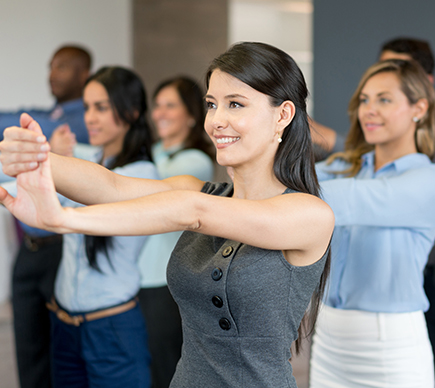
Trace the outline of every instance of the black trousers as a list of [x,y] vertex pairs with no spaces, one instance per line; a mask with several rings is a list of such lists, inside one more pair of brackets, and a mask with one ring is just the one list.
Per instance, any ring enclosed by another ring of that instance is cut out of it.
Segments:
[[139,300],[141,308],[145,318],[148,334],[149,347],[151,355],[151,366],[152,388],[168,388],[176,368],[177,363],[181,356],[182,334],[181,319],[178,308],[169,291],[168,287],[147,288],[141,289],[139,293]]
[[17,256],[13,272],[12,285],[12,299],[16,353],[19,379],[21,388],[51,388],[50,353],[50,325],[49,312],[44,304],[53,296],[53,288],[57,270],[62,254],[62,242],[58,241],[39,247],[37,251],[30,251],[23,242]]

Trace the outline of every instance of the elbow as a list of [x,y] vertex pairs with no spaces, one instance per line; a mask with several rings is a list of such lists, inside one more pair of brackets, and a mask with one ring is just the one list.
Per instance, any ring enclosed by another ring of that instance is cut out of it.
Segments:
[[192,222],[186,227],[186,230],[190,231],[199,232],[201,230],[201,226],[200,219],[197,219]]
[[[177,201],[179,205],[177,206],[180,216],[176,222],[178,225],[175,226],[175,229],[180,230],[193,231],[198,232],[202,230],[202,221],[203,207],[201,203],[202,196],[198,193],[193,193],[190,191],[176,191]],[[167,195],[173,195],[175,192],[171,192]],[[177,211],[176,209],[173,210]]]
[[207,200],[209,196],[203,193],[197,192],[192,195],[192,191],[188,193],[191,203],[189,215],[189,221],[188,230],[198,232],[205,232],[208,223],[206,218],[210,216],[210,205]]

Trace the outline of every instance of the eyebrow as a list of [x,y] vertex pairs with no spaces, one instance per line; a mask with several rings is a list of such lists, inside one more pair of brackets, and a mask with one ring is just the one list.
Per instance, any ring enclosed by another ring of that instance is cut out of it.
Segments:
[[[385,94],[389,95],[390,94],[392,93],[388,91],[383,91],[381,92],[376,94],[376,96],[381,96]],[[360,93],[360,96],[367,96],[367,94],[365,93]]]
[[[245,96],[240,94],[229,94],[224,97],[225,99],[240,98],[247,99],[248,101],[248,97]],[[206,94],[204,98],[210,98],[214,99],[216,98],[211,95]]]
[[111,105],[110,100],[100,100],[102,101],[91,102],[93,103],[88,103],[85,101],[83,101],[83,104],[86,108],[86,106],[90,106],[93,105],[98,106],[106,104]]

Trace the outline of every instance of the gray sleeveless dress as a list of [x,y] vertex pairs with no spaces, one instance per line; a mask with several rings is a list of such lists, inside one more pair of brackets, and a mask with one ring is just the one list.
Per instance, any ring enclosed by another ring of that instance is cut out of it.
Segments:
[[[296,387],[289,358],[291,344],[297,337],[297,330],[314,290],[317,286],[325,263],[326,255],[312,265],[304,267],[296,267],[289,264],[280,251],[262,249],[233,241],[192,232],[184,232],[175,248],[169,263],[167,272],[169,288],[180,309],[183,323],[183,342],[182,355],[169,388],[267,388]],[[206,183],[201,191],[214,195],[231,196],[233,189],[232,184]],[[292,193],[288,188],[285,193]]]

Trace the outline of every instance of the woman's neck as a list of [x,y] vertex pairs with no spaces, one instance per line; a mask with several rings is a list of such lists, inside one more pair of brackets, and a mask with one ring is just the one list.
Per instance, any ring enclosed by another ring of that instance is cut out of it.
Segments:
[[231,173],[234,185],[234,191],[233,198],[257,200],[270,198],[282,194],[286,188],[276,177],[273,172],[273,168],[267,169],[255,169],[240,171],[241,169],[233,168]]
[[122,145],[112,144],[103,147],[103,160],[114,157],[121,153],[122,149]]
[[180,132],[180,133],[174,136],[169,136],[163,139],[161,139],[162,144],[164,149],[168,149],[177,146],[181,146],[184,142],[186,139],[188,135],[188,133]]
[[406,155],[418,152],[413,142],[409,147],[405,147],[399,148],[394,145],[386,146],[381,146],[379,145],[375,146],[375,172],[381,168],[387,164],[392,162]]

